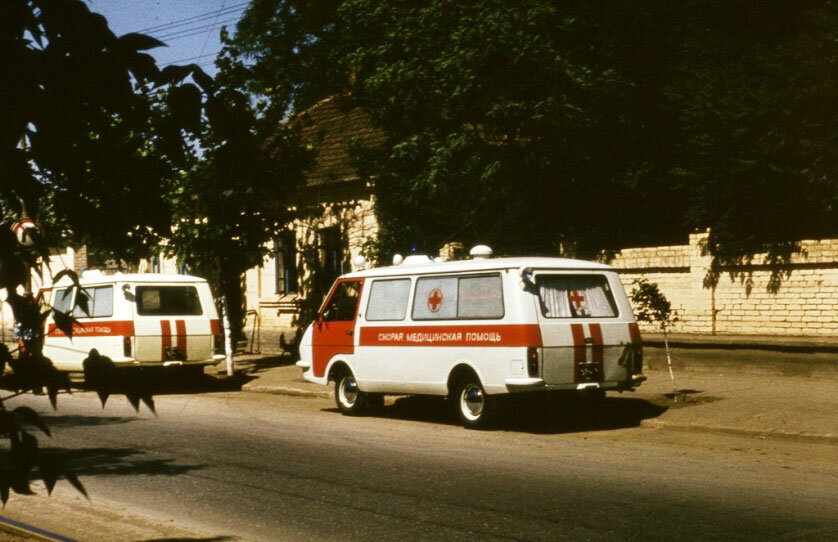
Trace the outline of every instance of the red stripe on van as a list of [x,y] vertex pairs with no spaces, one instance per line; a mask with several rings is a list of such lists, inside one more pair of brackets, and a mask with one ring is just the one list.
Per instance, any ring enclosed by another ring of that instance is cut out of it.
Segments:
[[542,339],[539,326],[535,324],[513,324],[509,325],[455,325],[433,326],[370,326],[360,328],[359,346],[470,346],[535,347],[542,346]]
[[579,382],[580,378],[579,370],[581,364],[585,364],[587,360],[585,338],[584,330],[582,324],[570,324],[573,341],[574,367],[574,382]]
[[[73,323],[72,333],[73,337],[112,336],[134,336],[134,322],[130,320],[128,321],[102,321],[78,323]],[[67,335],[52,322],[49,326],[48,336],[62,337]]]
[[171,326],[168,320],[163,319],[160,321],[161,327],[161,361],[166,361],[166,356],[167,350],[171,348]]
[[187,337],[185,321],[183,320],[176,320],[177,345],[181,352],[183,356],[183,360],[188,360],[187,343]]
[[600,324],[590,324],[589,326],[591,337],[593,341],[592,352],[592,362],[598,364],[602,365],[604,360],[604,345],[601,326]]
[[628,323],[628,327],[631,343],[638,344],[642,342],[639,326],[636,322]]

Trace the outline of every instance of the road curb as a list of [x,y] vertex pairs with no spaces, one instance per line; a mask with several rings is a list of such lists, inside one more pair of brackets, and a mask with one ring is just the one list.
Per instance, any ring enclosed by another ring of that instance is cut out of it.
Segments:
[[305,390],[297,388],[278,386],[250,385],[245,384],[242,388],[243,391],[252,392],[305,397],[318,397],[329,398],[334,396],[334,393],[330,391],[321,391]]
[[[652,419],[645,419],[640,422],[640,426],[655,429],[665,429],[723,434],[761,438],[768,437],[802,441],[838,444],[838,435],[829,433],[823,434],[789,431],[774,429],[768,429],[764,430],[704,424],[688,423],[674,423],[662,420]],[[334,398],[333,391],[315,391],[289,387],[275,386],[245,385],[242,391],[304,397]]]
[[657,429],[671,429],[676,430],[726,434],[741,436],[767,438],[767,437],[825,443],[838,443],[838,436],[830,433],[822,434],[771,429],[764,430],[723,426],[688,423],[673,423],[661,420],[651,419],[641,420],[640,426]]
[[75,542],[71,539],[12,519],[0,516],[0,532],[4,532],[13,535],[27,539],[31,539],[58,542]]

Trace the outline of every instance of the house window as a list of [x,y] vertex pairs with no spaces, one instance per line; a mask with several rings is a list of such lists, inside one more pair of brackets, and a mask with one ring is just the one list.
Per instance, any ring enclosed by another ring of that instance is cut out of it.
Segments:
[[275,239],[275,245],[276,285],[276,294],[283,294],[296,293],[298,290],[298,280],[296,263],[297,257],[296,234],[291,229],[283,232]]
[[323,284],[327,289],[333,283],[335,279],[343,273],[343,245],[338,227],[331,227],[318,230],[318,244],[320,264],[322,272],[321,280]]

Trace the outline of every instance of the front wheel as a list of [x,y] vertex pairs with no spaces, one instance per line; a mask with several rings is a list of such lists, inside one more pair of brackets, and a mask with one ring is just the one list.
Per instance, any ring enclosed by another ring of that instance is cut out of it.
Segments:
[[354,376],[350,371],[346,371],[335,380],[335,398],[338,409],[345,415],[358,415],[364,412],[366,404],[366,398],[364,393],[359,390]]
[[477,377],[469,377],[461,380],[456,387],[454,396],[455,412],[460,423],[465,427],[471,429],[487,428],[494,416],[495,404],[494,398],[486,394]]

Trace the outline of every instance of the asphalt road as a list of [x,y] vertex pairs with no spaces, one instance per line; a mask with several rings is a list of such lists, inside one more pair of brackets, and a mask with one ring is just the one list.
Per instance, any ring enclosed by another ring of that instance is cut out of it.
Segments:
[[[45,414],[55,436],[40,442],[65,458],[97,501],[107,501],[122,509],[216,539],[291,540],[464,539],[503,540],[612,539],[732,539],[813,540],[838,539],[838,456],[834,445],[679,432],[634,427],[632,416],[650,407],[626,399],[609,399],[605,411],[583,422],[556,419],[544,406],[522,408],[523,422],[513,421],[496,431],[473,432],[451,424],[444,406],[439,400],[404,399],[386,407],[380,417],[350,418],[339,415],[329,400],[247,393],[157,396],[157,418],[144,409],[136,415],[123,398],[112,398],[104,411],[93,394],[61,395],[58,413],[52,413],[45,398],[24,397],[8,405],[30,404]],[[42,526],[58,532],[61,523]]]

